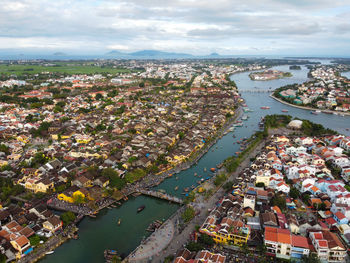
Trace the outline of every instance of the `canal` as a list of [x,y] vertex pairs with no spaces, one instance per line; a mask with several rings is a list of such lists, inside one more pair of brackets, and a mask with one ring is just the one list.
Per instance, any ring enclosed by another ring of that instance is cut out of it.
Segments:
[[[142,238],[150,234],[145,230],[151,222],[158,219],[166,219],[177,210],[178,205],[148,197],[140,196],[136,198],[131,198],[120,207],[101,211],[97,218],[85,218],[79,225],[79,239],[69,241],[56,249],[55,253],[44,258],[41,262],[46,263],[55,263],[104,262],[103,253],[104,249],[115,249],[121,254],[127,255],[139,244]],[[196,165],[166,180],[156,188],[165,190],[170,194],[183,197],[183,188],[197,185],[199,178],[194,176],[195,172],[203,178],[211,177],[210,169],[239,150],[239,145],[235,143],[238,139],[251,136],[258,128],[258,123],[262,117],[268,114],[282,114],[281,109],[289,110],[287,114],[304,119],[308,119],[344,134],[350,135],[346,128],[350,128],[350,117],[344,117],[324,114],[314,115],[308,111],[282,104],[269,97],[269,93],[243,93],[242,95],[252,112],[244,113],[249,116],[248,121],[243,121],[244,126],[237,128],[220,139],[199,161]],[[274,89],[288,84],[301,83],[307,80],[308,69],[302,65],[302,70],[292,70],[293,76],[289,78],[267,81],[253,81],[248,77],[249,72],[240,73],[231,76],[240,91],[256,89]],[[278,66],[273,69],[285,71],[290,71],[288,66]],[[142,205],[147,206],[139,215],[135,210]],[[260,106],[269,106],[270,110],[261,110]],[[118,227],[117,222],[120,217],[123,222]],[[174,191],[177,185],[179,190]]]

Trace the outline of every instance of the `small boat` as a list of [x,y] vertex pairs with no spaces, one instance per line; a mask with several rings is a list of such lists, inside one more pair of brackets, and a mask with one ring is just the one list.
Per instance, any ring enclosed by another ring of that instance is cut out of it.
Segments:
[[216,170],[216,168],[210,168],[211,173],[212,172],[215,172]]
[[111,209],[113,208],[108,206],[108,207],[106,208]]
[[184,192],[188,192],[189,190],[189,188],[187,186],[185,189],[184,187]]
[[119,217],[118,224],[119,226],[121,223],[121,219]]
[[319,111],[310,111],[311,114],[318,115],[319,113]]
[[280,111],[287,113],[289,111],[287,109],[283,109]]
[[48,255],[53,254],[55,252],[53,251],[49,251],[44,254]]
[[177,191],[179,187],[177,186],[173,189],[176,191]]
[[144,210],[145,209],[145,205],[140,206],[137,210],[137,214],[138,213]]
[[197,173],[194,173],[194,176],[197,176]]
[[205,173],[207,170],[207,168],[205,166],[204,169]]
[[263,109],[270,109],[270,107],[268,106],[263,106],[259,108]]
[[178,177],[174,178],[177,180],[180,178]]
[[172,177],[173,175],[174,174],[169,174],[168,177]]

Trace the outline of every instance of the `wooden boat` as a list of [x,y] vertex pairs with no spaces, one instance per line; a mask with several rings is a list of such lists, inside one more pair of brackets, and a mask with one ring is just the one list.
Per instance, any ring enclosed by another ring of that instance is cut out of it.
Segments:
[[48,255],[53,254],[55,252],[53,251],[49,251],[44,254]]
[[177,191],[179,187],[177,186],[173,189],[176,191]]
[[216,170],[216,168],[210,168],[211,173],[212,172],[215,172]]
[[172,177],[173,175],[174,174],[169,174],[168,177]]
[[121,223],[121,219],[119,217],[118,224],[119,226]]
[[137,214],[138,213],[144,210],[145,209],[145,205],[140,206],[137,210]]
[[177,180],[180,178],[178,177],[174,178]]
[[205,166],[204,169],[205,173],[207,170],[207,168]]
[[286,109],[282,109],[281,111],[286,113],[287,112],[289,111]]
[[197,176],[197,173],[194,173],[194,176]]
[[259,108],[263,109],[270,109],[270,107],[268,106],[263,106]]
[[183,191],[188,192],[189,190],[189,188],[187,187],[183,189],[185,190]]

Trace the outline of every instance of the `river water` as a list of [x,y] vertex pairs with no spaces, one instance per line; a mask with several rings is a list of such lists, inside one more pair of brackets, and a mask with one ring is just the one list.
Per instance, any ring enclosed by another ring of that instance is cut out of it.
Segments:
[[[177,210],[178,205],[148,197],[140,196],[135,198],[131,198],[120,207],[101,211],[97,218],[85,218],[79,225],[79,239],[69,241],[56,249],[55,253],[44,258],[41,262],[48,263],[57,263],[104,262],[103,253],[104,249],[115,249],[121,254],[128,254],[139,244],[143,237],[150,234],[145,230],[151,222],[158,219],[166,219]],[[156,188],[165,190],[170,194],[183,197],[183,188],[196,185],[199,178],[194,176],[195,172],[203,178],[211,177],[210,167],[214,167],[225,159],[235,154],[239,149],[239,145],[235,143],[238,139],[251,136],[258,128],[258,123],[262,117],[268,114],[283,114],[280,110],[285,109],[289,110],[287,114],[318,123],[344,134],[350,135],[346,128],[350,128],[350,117],[344,117],[324,114],[314,115],[308,111],[282,104],[269,97],[269,93],[244,93],[243,90],[266,89],[274,89],[288,84],[301,83],[307,80],[308,69],[302,65],[302,70],[292,70],[293,77],[269,81],[251,81],[248,72],[239,73],[231,76],[240,91],[248,106],[254,112],[244,113],[249,116],[243,127],[237,128],[220,139],[199,161],[196,165],[166,180]],[[278,66],[273,69],[289,71],[289,66]],[[140,214],[136,213],[137,208],[142,205],[147,206]],[[261,110],[260,106],[269,106],[270,110]],[[116,225],[118,218],[122,219],[121,226]],[[329,63],[329,61],[322,61],[322,63]],[[179,188],[176,192],[175,186]]]

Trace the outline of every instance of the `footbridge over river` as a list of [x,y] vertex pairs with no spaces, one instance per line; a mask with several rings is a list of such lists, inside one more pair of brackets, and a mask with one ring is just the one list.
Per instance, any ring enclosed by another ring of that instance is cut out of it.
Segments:
[[245,90],[239,90],[239,93],[271,93],[274,91],[270,89],[247,89]]
[[173,196],[170,195],[159,191],[149,190],[143,190],[139,189],[141,190],[137,190],[137,192],[141,193],[141,194],[157,198],[165,200],[176,203],[181,204],[183,204],[183,200],[180,198]]

